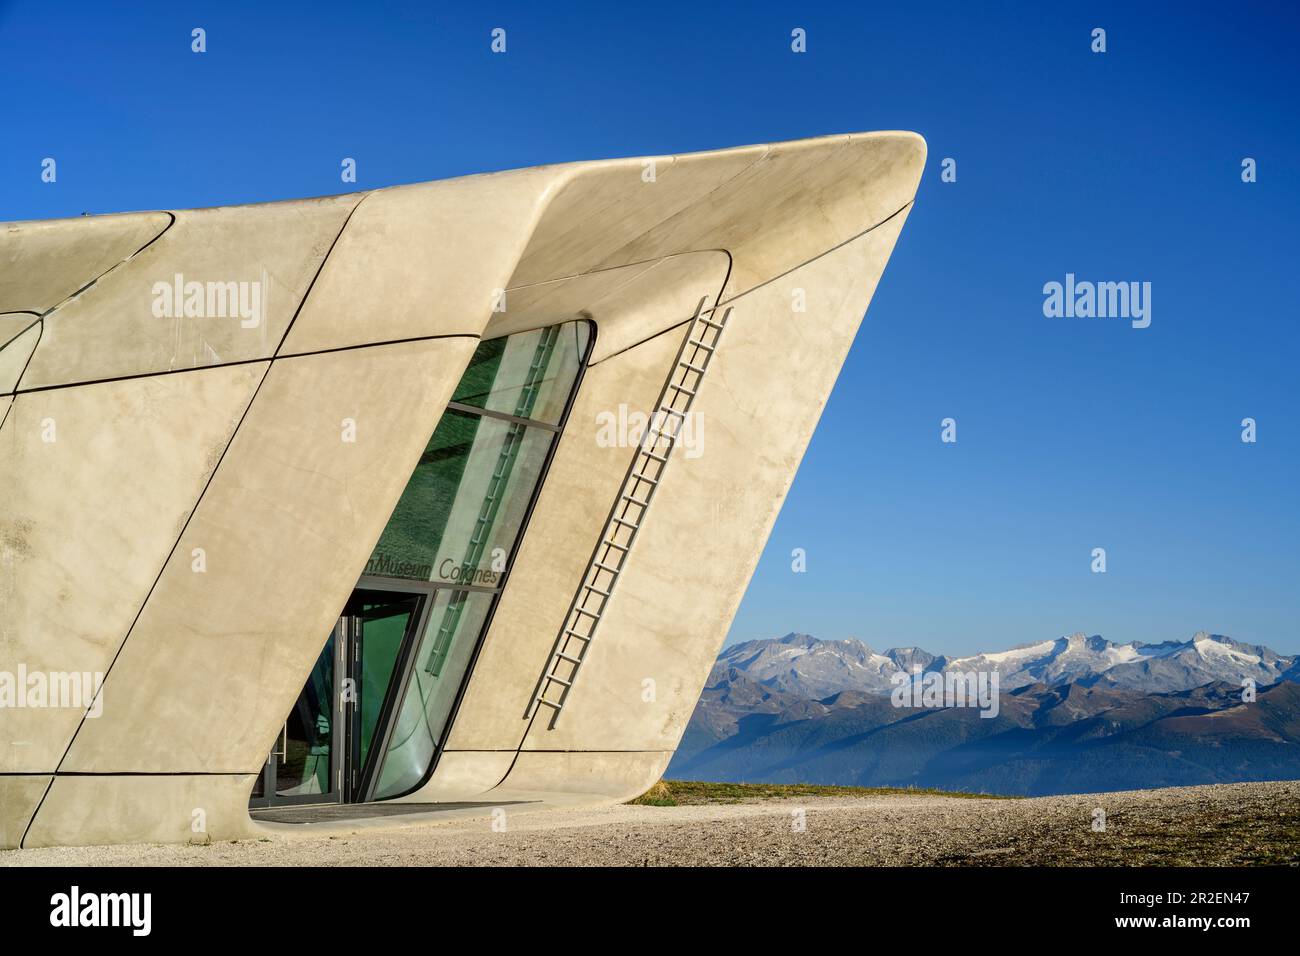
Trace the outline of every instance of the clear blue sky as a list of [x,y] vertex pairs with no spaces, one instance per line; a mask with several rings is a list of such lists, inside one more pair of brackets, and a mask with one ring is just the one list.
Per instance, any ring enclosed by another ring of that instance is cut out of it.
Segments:
[[[739,613],[730,640],[801,631],[961,654],[1083,630],[1119,640],[1184,638],[1201,628],[1300,652],[1300,387],[1297,383],[1300,141],[1296,55],[1300,16],[1291,4],[1022,4],[654,4],[0,3],[0,220],[281,199],[341,191],[339,160],[357,158],[360,189],[547,162],[704,149],[846,131],[912,128],[928,138],[931,159],[912,214]],[[1041,286],[1069,272],[1091,279],[1151,281],[1153,323],[1143,331],[1118,320],[1045,319]],[[507,29],[507,55],[489,53],[489,30]],[[1091,548],[1107,548],[1108,573],[1089,573]],[[1242,417],[1258,419],[1259,443],[1239,441]],[[957,419],[958,444],[940,444],[939,421]],[[808,30],[808,54],[790,53],[791,28]],[[791,548],[807,549],[808,573],[790,573]],[[40,161],[58,159],[58,183],[40,183]],[[208,53],[190,53],[192,27],[207,29]],[[1090,53],[1090,30],[1107,29],[1108,53]],[[939,182],[941,158],[957,159],[958,182]],[[1241,183],[1240,161],[1258,160],[1259,182]]]

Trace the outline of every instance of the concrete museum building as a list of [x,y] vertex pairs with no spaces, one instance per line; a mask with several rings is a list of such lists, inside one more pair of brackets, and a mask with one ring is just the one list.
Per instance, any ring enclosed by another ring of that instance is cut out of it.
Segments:
[[886,131],[663,157],[563,164],[299,201],[0,225],[0,847],[250,838],[267,832],[259,808],[288,803],[416,803],[487,807],[629,799],[658,780],[678,743],[909,209],[924,165],[925,142],[912,134]]

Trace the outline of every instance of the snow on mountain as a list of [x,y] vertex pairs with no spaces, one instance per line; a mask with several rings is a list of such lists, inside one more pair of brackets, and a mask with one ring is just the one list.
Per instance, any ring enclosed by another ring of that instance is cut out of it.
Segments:
[[1199,632],[1189,642],[1170,642],[1140,649],[1148,652],[1139,659],[1115,665],[1098,673],[1092,683],[1103,683],[1116,687],[1142,689],[1155,692],[1183,690],[1217,680],[1239,684],[1249,677],[1258,687],[1275,683],[1295,668],[1298,658],[1280,656],[1267,647],[1245,644],[1225,636]]
[[725,649],[715,665],[715,671],[732,668],[770,689],[818,699],[846,690],[862,690],[887,693],[891,688],[889,677],[900,668],[893,658],[875,653],[866,643],[853,639],[838,641],[822,641],[808,635],[792,633],[778,639],[750,641]]
[[772,690],[818,700],[849,689],[885,695],[893,688],[890,678],[900,671],[996,671],[1003,691],[1038,683],[1053,685],[1073,683],[1160,692],[1188,690],[1216,680],[1239,684],[1248,677],[1262,687],[1284,679],[1300,679],[1300,657],[1284,657],[1263,646],[1248,645],[1225,636],[1199,632],[1189,641],[1115,644],[1097,635],[1078,634],[950,660],[915,647],[893,648],[879,654],[859,640],[823,641],[806,634],[789,634],[781,638],[750,641],[725,649],[714,669],[733,669]]

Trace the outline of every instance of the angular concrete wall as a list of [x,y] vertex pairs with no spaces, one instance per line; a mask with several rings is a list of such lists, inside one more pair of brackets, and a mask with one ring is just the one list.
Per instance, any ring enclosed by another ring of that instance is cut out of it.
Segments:
[[20,222],[5,224],[0,232],[0,312],[28,311],[43,315],[151,243],[169,227],[173,218],[168,213],[152,212],[36,222]]
[[[252,398],[267,363],[207,369],[193,374],[130,379],[19,395],[0,430],[0,488],[5,488],[0,580],[0,660],[43,672],[108,673],[190,514]],[[54,772],[81,722],[81,712],[70,708],[0,708],[0,772]]]
[[[479,340],[586,318],[597,333],[585,376],[431,779],[408,799],[624,799],[653,782],[670,760],[904,220],[924,162],[924,144],[913,134],[880,132],[664,158],[609,161],[552,166],[303,202],[12,225],[0,238],[0,670],[104,672],[95,707],[0,708],[0,846],[235,838],[257,832],[246,811],[249,788]],[[652,411],[698,308],[728,324],[691,411],[704,423],[699,455],[676,452],[556,725],[530,716],[530,702],[636,450],[601,437],[604,416]],[[256,321],[158,313],[158,286],[177,277],[202,283],[261,283],[264,308]]]

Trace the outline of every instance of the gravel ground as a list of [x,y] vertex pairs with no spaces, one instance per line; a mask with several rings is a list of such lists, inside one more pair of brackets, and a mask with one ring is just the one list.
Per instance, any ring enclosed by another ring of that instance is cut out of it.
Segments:
[[[666,807],[624,805],[600,808],[507,812],[505,832],[493,832],[487,817],[397,826],[334,837],[277,839],[197,846],[128,846],[0,851],[0,866],[9,865],[741,865],[1240,865],[1269,862],[1300,865],[1300,781],[1241,784],[1015,800],[909,795],[783,799]],[[1093,831],[1094,808],[1106,810],[1106,831]],[[802,811],[803,831],[796,829],[797,812]]]

